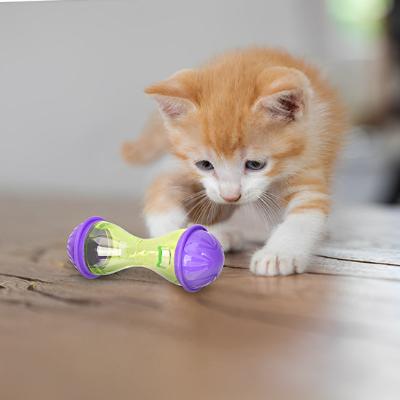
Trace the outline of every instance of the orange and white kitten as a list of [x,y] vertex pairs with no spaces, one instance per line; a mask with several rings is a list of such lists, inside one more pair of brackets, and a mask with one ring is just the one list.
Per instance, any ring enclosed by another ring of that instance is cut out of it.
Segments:
[[151,118],[144,134],[136,142],[124,144],[123,151],[125,159],[132,163],[150,162],[167,150],[182,161],[178,169],[164,174],[155,180],[148,193],[145,209],[146,220],[151,235],[160,235],[194,222],[211,225],[210,229],[220,240],[226,250],[234,250],[240,247],[243,241],[238,231],[231,231],[226,222],[237,208],[249,203],[257,204],[273,209],[279,203],[282,212],[281,218],[263,247],[252,256],[250,270],[258,275],[286,275],[304,272],[311,254],[323,232],[330,205],[330,184],[332,171],[346,125],[342,106],[334,91],[314,67],[282,51],[258,48],[225,53],[197,69],[181,70],[166,80],[145,89],[158,103],[160,113]]

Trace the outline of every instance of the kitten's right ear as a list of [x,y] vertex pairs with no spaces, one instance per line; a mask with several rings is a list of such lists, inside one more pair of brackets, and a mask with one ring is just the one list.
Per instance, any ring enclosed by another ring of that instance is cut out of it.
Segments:
[[300,119],[306,112],[309,101],[312,91],[308,78],[299,70],[293,68],[281,67],[270,67],[264,71],[264,73],[260,75],[258,84],[260,95],[256,101],[252,108],[254,112],[260,111],[273,120],[287,123],[293,121]]
[[194,103],[190,83],[193,72],[194,71],[186,69],[179,71],[166,80],[152,85],[145,89],[145,93],[149,94],[155,99],[164,118],[165,118],[169,121],[173,121],[185,116],[191,112],[195,111],[196,107]]

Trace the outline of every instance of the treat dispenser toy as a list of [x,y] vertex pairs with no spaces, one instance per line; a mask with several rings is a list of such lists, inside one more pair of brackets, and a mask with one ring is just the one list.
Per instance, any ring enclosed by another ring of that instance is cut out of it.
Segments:
[[76,268],[85,278],[92,279],[104,275],[109,275],[127,268],[136,267],[144,267],[150,269],[176,285],[181,285],[187,292],[195,292],[212,283],[218,276],[223,268],[224,260],[223,250],[216,238],[201,225],[194,225],[186,229],[176,230],[158,238],[144,239],[135,236],[116,225],[96,216],[87,219],[75,228],[68,238],[67,251],[70,260]]

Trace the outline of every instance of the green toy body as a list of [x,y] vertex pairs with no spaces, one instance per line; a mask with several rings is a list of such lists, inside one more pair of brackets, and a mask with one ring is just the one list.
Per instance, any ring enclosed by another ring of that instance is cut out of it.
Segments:
[[90,272],[96,275],[109,275],[127,268],[145,266],[175,284],[179,284],[175,272],[174,260],[176,243],[184,231],[184,229],[177,230],[169,233],[161,237],[150,239],[144,239],[134,236],[115,224],[110,223],[106,221],[100,221],[95,224],[89,233],[85,248],[85,258]]

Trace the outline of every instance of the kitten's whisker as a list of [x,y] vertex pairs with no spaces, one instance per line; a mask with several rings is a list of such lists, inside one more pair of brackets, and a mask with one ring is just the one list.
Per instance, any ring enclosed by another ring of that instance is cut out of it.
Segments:
[[196,223],[200,223],[202,214],[203,212],[205,202],[202,202],[198,207],[193,217],[193,222]]
[[275,207],[279,209],[282,208],[282,199],[278,196],[273,193],[269,192],[263,192],[263,193],[260,197],[271,202]]
[[201,206],[207,201],[207,197],[205,196],[197,200],[195,204],[187,211],[187,215],[190,216],[190,215],[194,210],[195,212],[193,218],[197,217],[198,212],[199,214],[199,209],[201,209]]
[[262,212],[265,217],[266,217],[267,221],[269,224],[273,224],[275,221],[273,207],[272,209],[270,205],[264,198],[260,197],[259,200],[259,202],[257,202],[259,208]]
[[199,214],[199,209],[203,203],[207,200],[207,196],[203,193],[197,193],[193,196],[193,198],[186,202],[186,206],[184,207],[188,208],[186,211],[187,215],[190,217],[194,210],[194,216],[193,214],[192,219],[196,219],[198,212]]
[[277,217],[277,213],[273,205],[270,204],[268,200],[260,198],[260,202],[259,203],[267,216],[268,216],[270,222],[275,223],[273,222],[277,222],[278,218]]
[[206,205],[205,210],[204,218],[205,220],[205,225],[210,225],[213,220],[213,216],[214,204],[210,199],[207,200],[209,200]]
[[273,202],[275,206],[279,207],[280,209],[281,205],[282,199],[278,196],[271,192],[263,192],[261,196],[261,197],[266,198],[267,198]]
[[201,197],[194,199],[190,200],[192,201],[186,202],[185,201],[185,205],[186,209],[190,210],[188,212],[194,211],[192,210],[197,207],[197,205],[204,201],[207,198],[204,196],[202,197]]
[[187,202],[201,198],[205,196],[206,196],[205,190],[200,192],[193,193],[189,195],[187,195],[184,199],[184,201],[188,201]]
[[261,215],[261,217],[265,222],[268,225],[272,224],[271,223],[271,219],[268,210],[268,208],[263,207],[264,203],[260,200],[255,203],[257,213],[257,217]]
[[207,206],[208,202],[208,198],[204,198],[199,204],[198,211],[196,214],[196,223],[201,223],[203,217],[204,211]]
[[208,225],[210,218],[209,218],[211,206],[211,203],[209,202],[206,203],[204,210],[204,220],[203,220],[205,225]]
[[214,202],[210,202],[211,206],[210,215],[211,213],[211,221],[209,221],[209,224],[213,223],[213,222],[215,219],[217,212],[217,207]]
[[196,193],[190,194],[182,200],[188,202],[196,199],[199,198],[206,196],[205,190],[197,192]]
[[269,218],[271,222],[275,224],[279,222],[280,217],[280,213],[279,212],[281,208],[277,202],[273,199],[265,195],[259,198],[260,202],[264,207],[262,207]]
[[206,221],[207,215],[207,213],[210,207],[210,202],[205,202],[203,207],[202,212],[200,215],[200,223],[203,223],[207,225],[207,219]]

